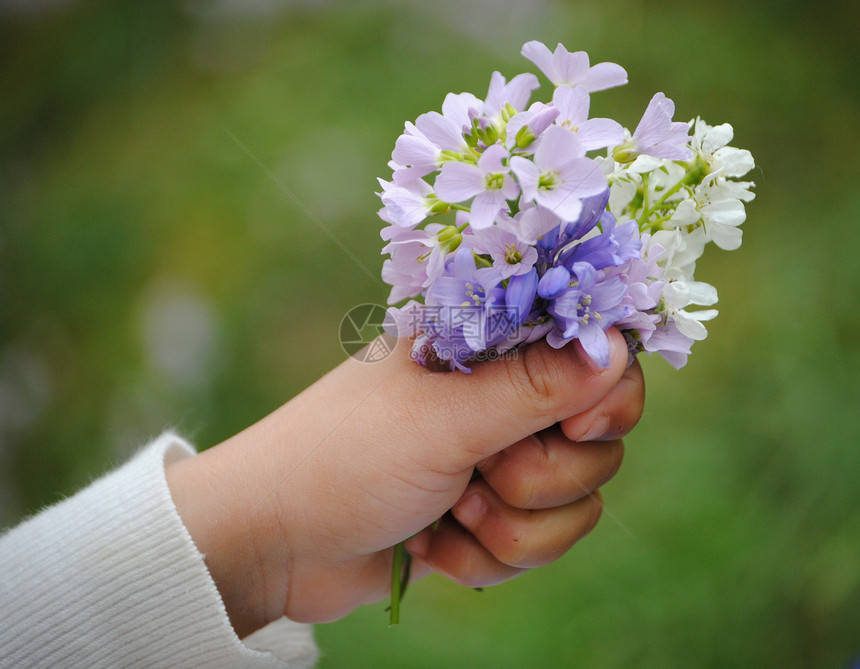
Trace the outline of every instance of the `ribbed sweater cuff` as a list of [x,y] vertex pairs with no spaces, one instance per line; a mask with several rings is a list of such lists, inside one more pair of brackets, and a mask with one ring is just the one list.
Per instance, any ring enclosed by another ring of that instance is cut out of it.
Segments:
[[310,627],[282,619],[241,642],[232,630],[219,593],[174,506],[165,480],[164,466],[195,453],[189,445],[173,434],[166,434],[149,445],[127,464],[93,483],[88,488],[37,515],[0,538],[0,621],[0,666],[55,667],[206,667],[291,668],[312,666],[317,655]]

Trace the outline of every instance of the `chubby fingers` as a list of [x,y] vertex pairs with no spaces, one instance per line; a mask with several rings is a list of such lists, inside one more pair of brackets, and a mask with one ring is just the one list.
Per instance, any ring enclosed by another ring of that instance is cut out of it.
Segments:
[[480,462],[478,468],[484,479],[507,504],[524,509],[550,508],[572,502],[594,491],[615,475],[623,456],[623,445],[620,438],[632,429],[641,416],[644,403],[644,384],[642,372],[637,361],[626,370],[618,383],[593,407],[534,435],[525,438]]
[[603,507],[599,487],[612,478],[621,464],[624,448],[620,437],[629,432],[640,418],[644,403],[644,383],[640,366],[635,362],[608,393],[594,406],[534,435],[529,436],[481,461],[477,467],[483,477],[471,482],[460,499],[436,530],[426,530],[407,544],[422,571],[433,569],[462,584],[474,587],[489,586],[512,578],[530,568],[546,564],[559,558],[596,525]]
[[641,417],[644,407],[645,391],[644,376],[637,358],[624,372],[617,384],[594,406],[583,412],[560,421],[561,429],[568,438],[574,441],[601,441],[617,439],[625,435],[634,427]]
[[474,480],[450,515],[445,516],[437,529],[424,531],[407,545],[408,550],[422,563],[459,583],[472,587],[485,587],[508,580],[531,568],[547,564],[559,558],[579,540],[591,531],[599,519],[602,503],[599,493],[592,493],[572,503],[549,509],[532,510],[513,507],[502,500],[484,480]]
[[557,425],[520,441],[480,463],[478,468],[486,482],[502,500],[513,507],[521,509],[547,509],[572,503],[592,493],[614,476],[621,464],[624,450],[621,439],[605,442],[573,442],[566,437],[560,427]]

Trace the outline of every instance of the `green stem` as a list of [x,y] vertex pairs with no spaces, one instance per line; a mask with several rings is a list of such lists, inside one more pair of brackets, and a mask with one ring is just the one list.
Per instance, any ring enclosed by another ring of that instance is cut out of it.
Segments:
[[[648,182],[650,175],[646,173],[642,175],[643,187],[643,201],[642,206],[643,212],[649,212],[650,210],[649,197]],[[642,224],[642,221],[640,221],[640,229]]]
[[655,210],[662,206],[669,197],[673,195],[681,189],[685,183],[685,179],[683,179],[678,182],[672,187],[663,193],[661,197],[655,203],[652,210]]
[[390,625],[395,625],[399,623],[400,611],[400,603],[405,593],[406,587],[408,583],[411,565],[411,556],[406,550],[403,542],[399,542],[394,548],[391,577],[390,620]]
[[[643,175],[643,182],[645,190],[642,212],[638,219],[640,230],[644,229],[644,226],[648,223],[648,219],[651,215],[660,210],[665,203],[667,199],[679,191],[685,184],[686,177],[678,182],[670,188],[664,191],[659,199],[649,206],[648,201],[647,181],[644,177],[648,175]],[[662,220],[668,220],[667,217]],[[650,226],[654,229],[653,225]]]

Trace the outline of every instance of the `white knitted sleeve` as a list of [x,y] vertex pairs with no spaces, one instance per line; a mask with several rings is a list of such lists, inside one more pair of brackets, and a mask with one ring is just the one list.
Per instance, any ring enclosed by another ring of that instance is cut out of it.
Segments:
[[98,480],[80,492],[28,520],[0,537],[0,667],[124,667],[303,668],[312,666],[318,658],[310,627],[281,618],[243,641],[235,635],[214,582],[173,505],[164,475],[165,464],[195,454],[193,449],[173,434],[164,434],[120,468]]

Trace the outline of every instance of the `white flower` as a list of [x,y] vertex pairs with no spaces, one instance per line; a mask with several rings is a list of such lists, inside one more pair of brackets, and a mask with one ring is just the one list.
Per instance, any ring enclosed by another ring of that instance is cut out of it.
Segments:
[[741,199],[750,200],[754,195],[746,189],[747,183],[730,181],[721,178],[703,183],[697,188],[692,197],[680,203],[668,223],[670,227],[674,226],[679,227],[702,224],[708,239],[724,250],[735,250],[740,247],[742,240],[742,232],[738,227],[746,219],[746,212]]
[[713,175],[729,177],[742,177],[754,168],[755,164],[751,153],[747,150],[726,146],[733,139],[733,127],[727,123],[712,127],[700,119],[695,120],[693,135],[691,141],[691,146],[707,163],[709,176]]
[[718,311],[714,309],[706,309],[689,312],[684,309],[688,306],[695,305],[709,306],[717,303],[717,290],[711,285],[703,282],[693,281],[670,281],[664,286],[662,297],[665,315],[675,323],[678,330],[684,335],[696,341],[702,340],[707,337],[707,330],[701,321],[710,320],[717,316]]
[[664,279],[686,281],[693,279],[696,261],[701,256],[708,241],[703,229],[699,227],[690,232],[677,228],[673,230],[659,230],[652,235],[648,243],[649,247],[656,244],[665,249],[665,255],[661,258],[659,263],[664,269]]

